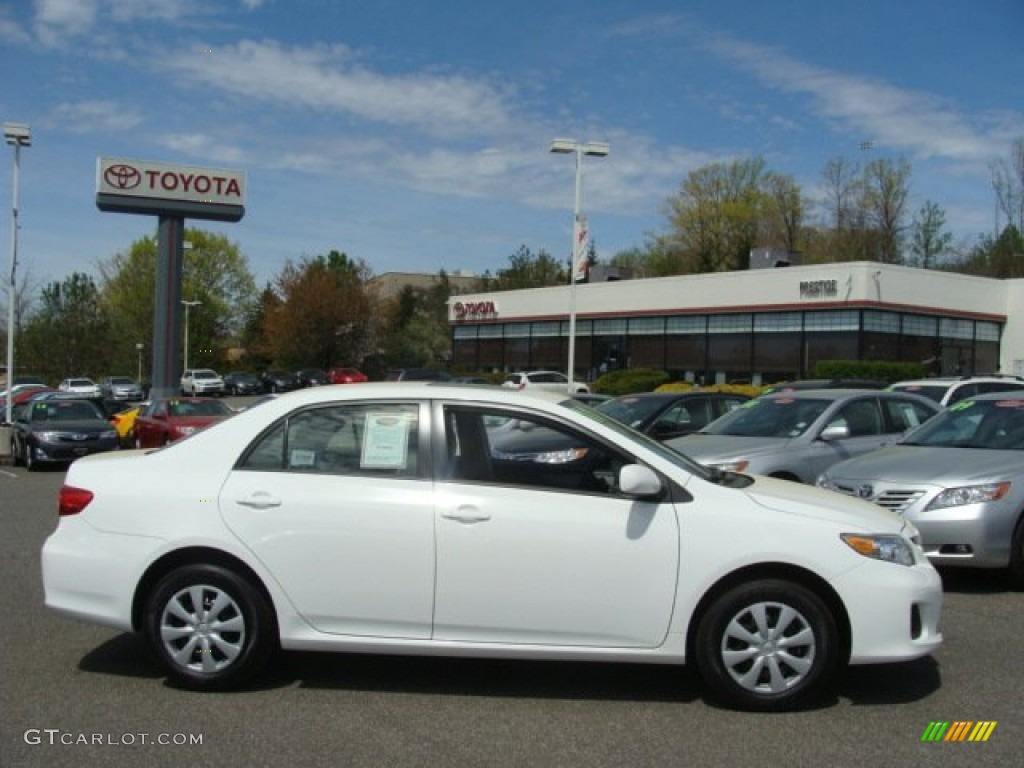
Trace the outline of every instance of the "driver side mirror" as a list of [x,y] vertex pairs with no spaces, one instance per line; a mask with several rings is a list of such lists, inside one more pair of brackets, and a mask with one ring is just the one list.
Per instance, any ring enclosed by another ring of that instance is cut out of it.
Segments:
[[642,498],[650,498],[658,496],[662,493],[663,487],[658,475],[651,468],[638,464],[627,464],[620,469],[618,482],[620,491],[627,495]]
[[850,437],[850,432],[849,427],[845,424],[834,424],[824,427],[818,438],[825,442],[830,442],[845,439]]

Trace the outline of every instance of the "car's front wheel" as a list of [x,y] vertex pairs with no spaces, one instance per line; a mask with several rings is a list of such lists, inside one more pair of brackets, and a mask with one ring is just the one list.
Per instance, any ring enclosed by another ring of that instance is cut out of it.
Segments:
[[1018,521],[1012,539],[1009,566],[1010,573],[1015,585],[1019,589],[1024,589],[1024,513]]
[[213,565],[185,565],[167,574],[150,594],[146,604],[145,629],[147,640],[175,683],[194,690],[210,690],[230,688],[244,683],[256,675],[277,647],[275,623],[271,607],[265,596],[246,579],[230,569]]
[[767,579],[737,586],[717,598],[702,619],[697,632],[695,653],[699,671],[715,697],[732,706],[748,710],[771,711],[787,709],[812,695],[831,678],[839,659],[839,634],[835,619],[826,605],[814,592],[794,582]]

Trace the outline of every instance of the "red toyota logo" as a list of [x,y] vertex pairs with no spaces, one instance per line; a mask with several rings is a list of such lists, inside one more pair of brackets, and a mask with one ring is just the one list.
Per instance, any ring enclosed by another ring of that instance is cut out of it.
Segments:
[[123,190],[128,190],[133,189],[140,184],[142,178],[140,172],[135,168],[131,166],[123,164],[109,166],[104,172],[104,179],[109,186]]

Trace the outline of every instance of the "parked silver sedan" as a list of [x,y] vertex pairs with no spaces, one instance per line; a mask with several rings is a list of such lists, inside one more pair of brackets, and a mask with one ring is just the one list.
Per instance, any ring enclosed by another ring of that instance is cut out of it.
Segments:
[[962,400],[895,445],[831,467],[817,480],[820,486],[877,503],[910,519],[920,530],[926,554],[935,564],[987,568],[1010,568],[1016,581],[1024,587],[1024,392],[1004,392]]
[[941,409],[935,402],[915,395],[873,390],[852,390],[832,389],[780,393],[750,400],[696,433],[665,443],[700,463],[725,471],[765,475],[811,484],[825,469],[838,462],[864,454],[896,441],[907,430],[921,425]]

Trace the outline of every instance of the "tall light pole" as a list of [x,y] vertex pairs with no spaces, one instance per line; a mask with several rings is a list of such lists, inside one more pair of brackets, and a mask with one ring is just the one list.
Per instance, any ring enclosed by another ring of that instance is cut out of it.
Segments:
[[568,369],[568,392],[572,395],[573,389],[575,358],[576,315],[576,284],[580,276],[581,260],[586,258],[586,246],[587,234],[582,212],[582,156],[604,157],[609,154],[610,148],[607,143],[590,141],[583,142],[567,139],[556,139],[551,142],[550,151],[554,153],[575,155],[575,186],[573,228],[570,274],[570,291]]
[[142,385],[142,353],[145,345],[141,342],[137,342],[135,346],[137,351],[137,382],[141,388]]
[[188,344],[189,332],[189,312],[191,307],[201,305],[202,301],[197,300],[193,301],[181,300],[181,304],[185,306],[184,340],[183,349],[183,371],[188,371],[188,352],[189,348]]
[[7,378],[7,390],[5,414],[5,423],[11,424],[12,416],[13,396],[11,392],[14,381],[14,354],[17,257],[20,160],[20,149],[31,145],[31,132],[27,125],[16,123],[3,123],[3,129],[6,142],[14,147],[14,159],[12,193],[12,213],[9,280],[8,285],[8,309],[6,362]]

